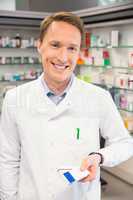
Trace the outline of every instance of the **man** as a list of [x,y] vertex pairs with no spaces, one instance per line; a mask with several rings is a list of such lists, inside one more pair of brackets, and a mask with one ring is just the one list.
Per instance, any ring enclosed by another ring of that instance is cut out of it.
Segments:
[[[43,73],[39,79],[20,86],[7,92],[3,105],[2,111],[0,131],[0,194],[2,200],[90,200],[100,200],[99,166],[113,166],[127,159],[133,155],[133,141],[125,128],[118,112],[108,92],[102,89],[77,79],[73,74],[79,54],[80,50],[83,33],[83,26],[81,20],[73,14],[65,12],[60,12],[46,18],[41,24],[40,37],[38,43],[38,51],[42,59]],[[74,166],[79,167],[81,171],[87,170],[91,173],[80,181],[71,184],[67,184],[60,172],[65,168],[69,168]],[[99,143],[99,129],[106,142],[107,147],[100,149]]]

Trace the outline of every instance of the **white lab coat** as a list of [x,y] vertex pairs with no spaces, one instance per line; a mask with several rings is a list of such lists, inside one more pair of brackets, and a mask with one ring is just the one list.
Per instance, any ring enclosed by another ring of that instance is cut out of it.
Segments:
[[[20,86],[15,89],[8,91],[4,101],[2,113],[0,137],[0,193],[3,200],[5,194],[6,200],[91,200],[100,200],[100,193],[99,170],[96,179],[90,183],[76,183],[69,186],[57,171],[59,169],[63,166],[80,166],[82,159],[86,157],[90,152],[97,151],[102,152],[104,156],[104,166],[112,166],[119,163],[133,155],[133,142],[126,130],[110,96],[106,91],[102,89],[74,78],[71,88],[64,99],[59,105],[55,105],[48,97],[43,94],[43,88],[41,87],[40,80],[36,80]],[[99,149],[99,129],[101,130],[101,134],[107,139],[107,145],[111,145],[103,149]],[[80,137],[78,141],[76,134],[76,128],[80,128]]]

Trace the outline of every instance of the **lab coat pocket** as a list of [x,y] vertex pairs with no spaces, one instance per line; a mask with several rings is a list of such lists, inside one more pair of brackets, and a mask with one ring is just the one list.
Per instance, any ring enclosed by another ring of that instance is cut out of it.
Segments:
[[74,156],[75,154],[75,157],[76,159],[84,157],[88,155],[89,153],[90,152],[98,150],[99,146],[99,119],[94,117],[90,117],[92,118],[80,118],[72,119],[71,122],[71,128],[69,125],[69,133],[66,139],[69,149]]

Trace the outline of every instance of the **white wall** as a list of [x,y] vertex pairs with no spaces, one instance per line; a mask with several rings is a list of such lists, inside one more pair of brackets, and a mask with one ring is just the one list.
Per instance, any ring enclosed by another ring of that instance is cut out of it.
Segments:
[[14,10],[12,11],[16,10],[16,4],[15,0],[0,0],[0,10]]
[[97,0],[16,0],[16,9],[19,10],[27,10],[34,11],[51,12],[55,12],[63,10],[67,11],[71,11],[83,9],[96,6],[97,4]]

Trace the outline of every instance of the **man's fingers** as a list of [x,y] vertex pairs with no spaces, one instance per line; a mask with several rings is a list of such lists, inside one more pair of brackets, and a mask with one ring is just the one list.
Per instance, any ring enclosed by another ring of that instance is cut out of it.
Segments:
[[89,163],[88,159],[84,159],[81,164],[80,170],[83,171],[87,169],[90,164]]
[[81,180],[81,182],[85,182],[94,180],[96,176],[96,167],[97,166],[93,165],[89,167],[88,170],[90,173],[88,176]]
[[99,155],[90,155],[90,156],[86,158],[82,161],[80,169],[81,171],[88,170],[90,173],[88,176],[81,180],[81,182],[85,182],[94,180],[96,177],[97,169],[99,165]]

